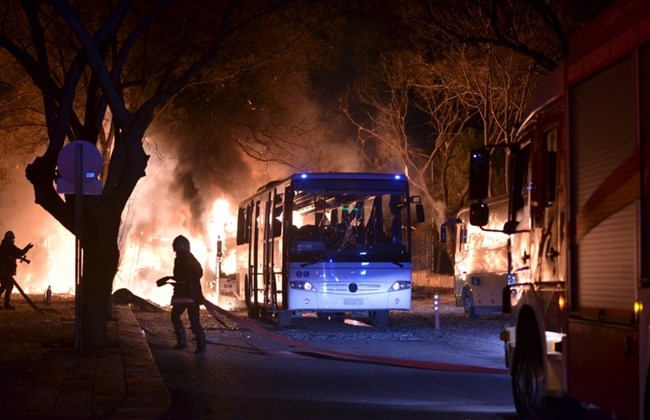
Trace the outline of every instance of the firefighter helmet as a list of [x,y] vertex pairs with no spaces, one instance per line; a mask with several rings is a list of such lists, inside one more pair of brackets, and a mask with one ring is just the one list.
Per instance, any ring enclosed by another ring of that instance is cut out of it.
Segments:
[[7,240],[11,240],[15,239],[15,236],[13,232],[11,231],[7,231],[4,236],[4,239]]
[[172,245],[175,252],[188,251],[190,251],[190,244],[189,240],[185,237],[181,235],[178,235],[174,240]]

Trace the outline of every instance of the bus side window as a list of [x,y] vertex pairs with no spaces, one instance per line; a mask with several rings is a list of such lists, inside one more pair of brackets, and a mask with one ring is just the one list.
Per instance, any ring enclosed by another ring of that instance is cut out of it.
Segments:
[[245,243],[251,243],[253,234],[253,224],[255,223],[255,227],[257,230],[257,224],[254,220],[253,214],[255,211],[255,219],[259,214],[259,201],[254,204],[252,203],[247,206],[246,210],[246,214],[245,233],[244,231],[245,239]]
[[238,209],[237,230],[237,235],[236,242],[237,240],[237,245],[241,245],[249,242],[246,234],[247,230],[246,208],[241,207]]
[[457,240],[455,246],[456,252],[460,253],[467,249],[467,245],[468,233],[466,224],[457,224],[455,226],[457,230]]
[[463,224],[459,226],[460,230],[460,238],[459,243],[462,244],[466,244],[467,242],[467,227]]
[[544,133],[546,146],[546,165],[545,172],[547,176],[545,192],[545,205],[549,205],[555,202],[555,196],[557,187],[556,184],[557,158],[558,127],[554,127],[554,128]]
[[276,195],[275,200],[274,209],[273,207],[272,231],[273,237],[277,237],[281,236],[282,232],[282,224],[283,202],[282,195],[278,194],[280,195]]

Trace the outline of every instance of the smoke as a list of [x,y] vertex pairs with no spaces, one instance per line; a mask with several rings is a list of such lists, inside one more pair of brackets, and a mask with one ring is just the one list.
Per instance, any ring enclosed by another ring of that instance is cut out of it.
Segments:
[[[204,267],[204,292],[216,291],[215,280],[219,265],[224,273],[232,269],[237,205],[267,182],[284,178],[297,171],[364,171],[363,167],[351,136],[330,118],[325,118],[323,110],[307,98],[297,97],[292,103],[295,108],[274,121],[274,139],[283,139],[285,163],[270,154],[266,161],[254,159],[242,151],[238,144],[251,139],[252,130],[230,122],[218,111],[210,111],[211,118],[206,118],[207,108],[189,114],[191,118],[176,125],[176,129],[152,127],[144,141],[145,150],[150,157],[145,176],[138,183],[122,214],[122,225],[119,234],[120,261],[113,286],[114,290],[125,288],[140,296],[162,304],[168,304],[172,290],[171,286],[156,287],[155,280],[172,272],[174,256],[171,244],[174,237],[182,234],[190,239],[192,251]],[[35,245],[28,255],[32,264],[20,264],[16,279],[27,293],[43,293],[50,285],[54,293],[74,293],[74,236],[63,228],[55,219],[34,202],[32,185],[24,177],[25,162],[0,168],[6,176],[6,184],[1,186],[3,199],[0,209],[1,229],[15,231],[17,245],[22,247],[31,241]],[[223,241],[225,255],[217,262],[217,240]],[[266,118],[256,118],[259,129],[270,133],[270,128],[263,125]]]
[[[113,289],[126,288],[136,294],[161,304],[168,304],[173,289],[169,286],[157,287],[154,280],[172,273],[174,256],[171,244],[174,237],[184,235],[190,240],[192,252],[202,264],[204,269],[203,283],[206,296],[217,292],[217,265],[221,264],[221,273],[234,272],[234,239],[236,232],[236,214],[238,203],[251,194],[261,185],[267,183],[272,175],[287,176],[281,168],[274,168],[275,174],[270,173],[270,166],[246,157],[238,149],[223,144],[217,145],[183,141],[163,134],[155,134],[145,139],[145,150],[150,156],[145,177],[140,180],[124,211],[120,242],[121,259]],[[217,241],[222,241],[225,254],[221,261],[217,261]]]

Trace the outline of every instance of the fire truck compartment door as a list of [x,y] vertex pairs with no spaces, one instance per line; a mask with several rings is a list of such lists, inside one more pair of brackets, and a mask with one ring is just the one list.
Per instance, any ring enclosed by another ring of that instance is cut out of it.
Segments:
[[[639,371],[638,332],[634,327],[570,318],[568,326],[567,356],[568,360],[567,385],[569,394],[580,401],[588,401],[609,411],[613,411],[630,418],[638,418],[639,396]],[[611,392],[617,389],[621,392]]]

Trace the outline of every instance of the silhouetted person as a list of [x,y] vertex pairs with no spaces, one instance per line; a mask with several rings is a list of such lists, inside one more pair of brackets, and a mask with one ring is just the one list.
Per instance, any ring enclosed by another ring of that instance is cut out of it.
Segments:
[[15,239],[15,234],[11,231],[7,231],[4,236],[4,238],[0,244],[0,296],[5,292],[4,301],[4,309],[15,309],[15,307],[10,304],[11,295],[14,285],[14,280],[13,276],[16,274],[17,264],[16,260],[20,259],[24,259],[25,255],[34,245],[30,243],[22,249],[18,248],[14,243]]
[[175,238],[172,245],[176,255],[174,262],[173,275],[161,278],[157,282],[158,286],[165,284],[171,279],[175,280],[173,284],[174,290],[171,302],[172,306],[171,319],[177,339],[176,349],[183,349],[187,347],[186,335],[181,318],[182,313],[187,309],[192,332],[195,336],[197,341],[195,353],[202,353],[206,351],[206,342],[205,333],[200,322],[200,304],[204,302],[200,281],[203,274],[202,266],[190,251],[190,244],[188,239],[181,235]]

